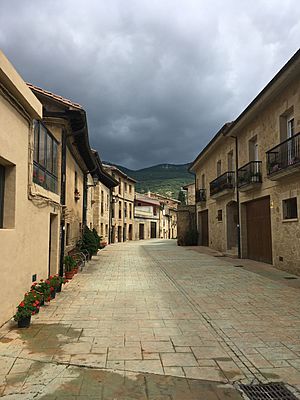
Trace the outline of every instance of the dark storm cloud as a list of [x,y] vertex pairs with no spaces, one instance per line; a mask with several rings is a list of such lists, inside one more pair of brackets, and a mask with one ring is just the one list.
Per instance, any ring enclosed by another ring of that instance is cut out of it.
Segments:
[[0,8],[0,46],[18,70],[24,79],[82,104],[87,109],[91,145],[98,150],[102,158],[134,168],[165,162],[181,163],[191,161],[225,121],[234,119],[298,48],[300,33],[300,11],[296,1],[260,0],[255,2],[232,0],[225,1],[177,0],[119,0],[101,1],[53,0],[45,1],[29,0],[21,1],[2,1]]

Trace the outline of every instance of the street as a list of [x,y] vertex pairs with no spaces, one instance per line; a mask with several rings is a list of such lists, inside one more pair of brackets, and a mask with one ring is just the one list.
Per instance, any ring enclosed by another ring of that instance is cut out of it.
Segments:
[[236,266],[220,258],[197,252],[190,248],[177,247],[174,240],[152,240],[114,244],[99,252],[48,306],[43,307],[38,315],[33,317],[29,329],[17,329],[14,322],[10,322],[1,328],[0,335],[1,395],[10,399],[164,399],[242,399],[234,386],[238,383],[281,381],[296,389],[300,390],[300,291],[282,281],[272,279]]

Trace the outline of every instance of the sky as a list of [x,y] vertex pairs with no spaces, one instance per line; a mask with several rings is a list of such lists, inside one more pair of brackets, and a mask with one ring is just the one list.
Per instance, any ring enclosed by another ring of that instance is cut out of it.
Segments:
[[90,143],[99,152],[101,159],[135,169],[162,163],[172,163],[179,164],[191,162],[225,122],[235,119],[239,114],[298,49],[300,34],[300,8],[297,0],[209,0],[21,0],[0,0],[0,47],[21,75],[23,79],[81,104],[87,112]]

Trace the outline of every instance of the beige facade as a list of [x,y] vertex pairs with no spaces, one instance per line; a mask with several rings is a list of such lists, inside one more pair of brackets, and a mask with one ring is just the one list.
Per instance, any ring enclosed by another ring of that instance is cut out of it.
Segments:
[[[300,108],[300,53],[298,52],[283,68],[233,123],[225,125],[193,163],[191,169],[196,173],[197,221],[199,236],[199,244],[209,245],[215,249],[233,254],[238,254],[239,247],[242,257],[271,263],[281,269],[300,274],[300,225],[299,221],[300,199]],[[238,174],[236,174],[236,141],[238,158]]]
[[183,188],[186,192],[186,205],[195,205],[195,184],[194,182],[184,186]]
[[159,201],[145,195],[138,193],[135,194],[134,217],[134,223],[135,227],[134,232],[134,239],[137,240],[150,239],[159,238],[160,230],[159,232],[160,226],[159,221],[160,213],[160,203]]
[[80,105],[37,87],[25,83],[2,53],[0,52],[0,237],[0,250],[2,265],[2,276],[4,284],[1,293],[0,325],[13,316],[15,307],[29,289],[33,281],[46,278],[53,273],[63,273],[63,257],[76,246],[81,237],[82,227],[87,224],[93,228],[93,204],[92,199],[95,180],[111,184],[117,184],[102,169],[100,160],[94,154],[89,145],[85,112]]
[[159,219],[160,223],[159,233],[159,237],[163,239],[177,239],[177,208],[180,203],[179,201],[156,193],[148,192],[148,196],[154,199],[157,199],[160,203],[160,215]]
[[34,131],[33,121],[42,119],[42,106],[3,54],[0,51],[0,187],[0,212],[1,216],[0,225],[0,245],[2,280],[0,318],[0,324],[11,318],[15,311],[16,306],[30,286],[34,275],[39,278],[48,276],[48,261],[49,253],[48,244],[50,225],[50,219],[54,218],[51,226],[54,236],[59,237],[59,215],[60,211],[59,196],[34,184],[32,180],[33,137]]
[[112,243],[125,241],[134,239],[134,209],[135,187],[136,181],[118,169],[117,167],[109,165],[104,165],[104,169],[119,183],[118,186],[113,189],[111,203],[111,219],[110,242]]

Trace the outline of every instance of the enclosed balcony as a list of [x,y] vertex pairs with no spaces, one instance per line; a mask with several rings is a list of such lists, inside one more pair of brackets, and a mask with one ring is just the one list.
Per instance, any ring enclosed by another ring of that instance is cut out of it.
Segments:
[[227,195],[228,194],[233,192],[234,191],[235,183],[235,172],[233,171],[227,171],[211,182],[210,183],[210,195],[212,198],[216,198]]
[[239,168],[238,173],[238,187],[240,191],[245,191],[254,189],[261,184],[262,180],[262,176],[261,169],[262,162],[260,161],[252,161]]
[[268,178],[272,180],[276,180],[286,176],[300,171],[300,132],[276,146],[270,150],[266,153],[267,157],[267,170]]
[[206,202],[206,189],[200,189],[196,190],[196,203],[202,202]]

